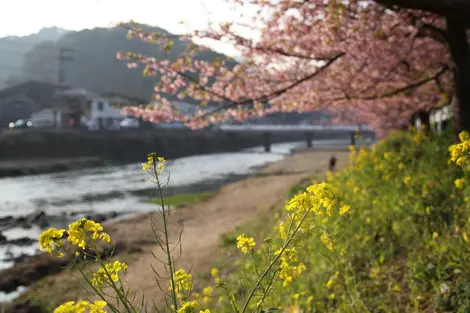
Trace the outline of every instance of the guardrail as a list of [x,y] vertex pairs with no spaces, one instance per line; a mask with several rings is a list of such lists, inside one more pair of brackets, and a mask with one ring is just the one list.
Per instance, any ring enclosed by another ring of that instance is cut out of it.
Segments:
[[362,127],[347,125],[220,125],[218,130],[225,131],[249,131],[272,132],[307,132],[330,131],[353,132],[357,131],[362,132],[370,132],[373,130],[368,126],[360,126]]

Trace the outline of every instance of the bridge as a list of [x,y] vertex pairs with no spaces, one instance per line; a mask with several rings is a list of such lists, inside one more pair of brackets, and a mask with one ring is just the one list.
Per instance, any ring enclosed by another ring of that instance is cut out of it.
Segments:
[[312,142],[316,134],[331,134],[329,135],[338,134],[345,134],[349,136],[351,145],[355,145],[357,136],[375,138],[375,132],[367,125],[354,126],[348,125],[267,125],[252,125],[248,124],[240,125],[229,125],[225,124],[218,127],[220,131],[232,133],[250,132],[261,133],[263,134],[263,139],[265,152],[271,152],[272,133],[297,133],[304,134],[307,143],[307,147],[312,148]]

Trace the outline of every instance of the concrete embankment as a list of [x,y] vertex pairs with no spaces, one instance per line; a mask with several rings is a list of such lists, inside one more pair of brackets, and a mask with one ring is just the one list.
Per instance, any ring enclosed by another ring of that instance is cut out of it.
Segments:
[[[115,164],[120,164],[144,160],[147,153],[154,151],[169,159],[193,155],[236,151],[241,149],[263,145],[262,134],[232,134],[216,131],[199,131],[160,129],[154,130],[98,131],[94,132],[79,130],[48,130],[26,129],[22,130],[7,131],[0,133],[0,177],[55,172],[104,165],[108,163]],[[272,137],[272,143],[304,140],[303,134],[277,134]],[[347,137],[346,133],[342,135],[328,135],[329,139]]]

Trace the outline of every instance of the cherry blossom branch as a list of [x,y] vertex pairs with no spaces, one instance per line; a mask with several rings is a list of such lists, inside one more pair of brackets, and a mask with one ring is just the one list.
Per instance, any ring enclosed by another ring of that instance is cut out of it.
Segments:
[[[380,97],[391,97],[409,90],[417,88],[422,86],[429,82],[434,81],[437,79],[446,72],[449,68],[445,65],[442,69],[433,76],[414,83],[410,84],[406,86],[381,95]],[[372,99],[374,98],[369,98]]]
[[270,100],[283,94],[305,82],[313,78],[318,75],[322,72],[337,60],[344,55],[344,53],[340,53],[334,57],[327,62],[320,69],[309,75],[308,75],[285,87],[275,91],[267,95],[264,95],[256,98],[250,99],[246,99],[242,101],[231,101],[230,99],[226,99],[231,103],[221,106],[216,109],[206,113],[198,118],[205,118],[213,114],[224,110],[251,103],[261,102],[265,102]]

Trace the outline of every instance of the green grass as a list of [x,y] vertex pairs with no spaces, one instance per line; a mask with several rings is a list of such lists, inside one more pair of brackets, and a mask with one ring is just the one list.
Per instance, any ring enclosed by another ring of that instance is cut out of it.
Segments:
[[[215,193],[207,192],[202,192],[200,193],[177,194],[176,195],[164,197],[164,203],[167,205],[174,206],[178,206],[194,204],[202,202],[210,198]],[[151,202],[160,205],[161,201],[159,199],[155,199]]]
[[[298,253],[298,259],[306,265],[308,270],[293,281],[288,287],[280,288],[266,301],[266,306],[281,308],[292,305],[298,306],[302,312],[450,312],[466,313],[470,311],[470,241],[462,238],[470,238],[470,169],[460,168],[449,162],[448,146],[453,143],[450,136],[424,136],[413,133],[397,132],[381,141],[372,151],[357,153],[353,163],[349,168],[337,174],[328,182],[334,187],[337,200],[336,213],[342,205],[350,205],[350,211],[342,217],[337,213],[329,218],[311,218],[306,225],[310,230],[292,242]],[[262,214],[221,237],[220,245],[234,256],[233,263],[225,270],[228,289],[235,290],[241,281],[256,281],[257,274],[250,270],[251,257],[237,252],[236,238],[241,232],[253,237],[260,248],[264,238],[278,236],[274,228],[283,214],[282,208],[275,208],[266,214]],[[288,194],[289,198],[309,185],[304,182],[292,187]],[[326,233],[333,243],[333,250],[328,250],[320,238]],[[467,185],[461,189],[455,187],[454,179],[466,177]],[[217,306],[217,311],[227,313],[232,312],[230,308]]]

